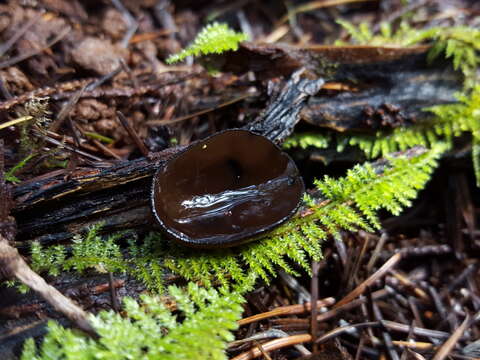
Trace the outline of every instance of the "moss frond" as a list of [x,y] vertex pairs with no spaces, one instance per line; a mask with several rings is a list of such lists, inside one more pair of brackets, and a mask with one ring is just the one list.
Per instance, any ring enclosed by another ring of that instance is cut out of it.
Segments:
[[[391,46],[407,46],[415,44],[425,40],[437,30],[419,30],[411,27],[407,22],[403,21],[398,28],[394,31],[390,23],[380,23],[380,33],[376,34],[372,31],[369,24],[365,23],[361,23],[357,26],[347,21],[341,19],[336,22],[343,27],[347,32],[351,39],[351,42],[360,45]],[[335,45],[344,45],[348,43],[341,41],[337,41]]]
[[453,146],[453,139],[463,133],[470,133],[472,137],[472,157],[477,184],[480,186],[480,162],[478,145],[480,141],[480,85],[476,85],[472,89],[469,95],[459,94],[458,97],[459,102],[454,104],[439,105],[424,109],[434,115],[433,119],[422,124],[410,127],[395,128],[392,132],[384,132],[380,131],[373,135],[361,135],[339,136],[339,152],[346,144],[358,147],[370,158],[375,158],[379,156],[385,156],[391,152],[402,151],[417,145],[427,147],[431,147],[440,142]]
[[219,54],[230,50],[234,51],[238,49],[238,44],[248,38],[244,33],[238,33],[229,28],[227,24],[214,22],[214,23],[208,25],[202,29],[193,42],[193,43],[179,53],[170,56],[166,61],[169,64],[181,61],[189,56],[195,56],[211,54]]
[[[354,43],[360,44],[377,45],[409,46],[428,41],[432,42],[432,46],[428,54],[427,60],[431,62],[443,54],[444,57],[452,60],[454,69],[462,71],[464,78],[464,85],[467,90],[474,87],[478,82],[477,70],[480,64],[480,30],[473,28],[464,26],[450,27],[434,27],[426,29],[416,29],[409,26],[406,22],[402,22],[397,31],[393,32],[389,24],[382,24],[380,34],[374,35],[369,26],[364,23],[356,26],[346,21],[339,20],[338,23],[347,30]],[[345,43],[337,42],[337,46]]]
[[74,270],[80,273],[84,272],[88,269],[94,269],[99,272],[104,272],[108,271],[117,272],[123,272],[127,270],[127,265],[124,260],[119,246],[116,242],[122,233],[115,234],[105,239],[98,235],[98,231],[103,224],[99,223],[91,228],[85,237],[78,235],[74,237],[70,251],[64,246],[60,245],[56,245],[45,248],[36,242],[32,242],[31,255],[31,266],[33,270],[38,272],[47,271],[50,275],[57,276],[63,271],[70,271]]
[[281,145],[286,149],[298,147],[305,149],[311,146],[322,149],[327,148],[329,144],[331,139],[329,134],[322,134],[310,132],[305,133],[298,133],[292,134],[288,139],[287,137],[286,141]]
[[5,180],[13,183],[17,183],[20,182],[20,178],[19,180],[15,175],[16,171],[17,172],[25,166],[27,162],[31,160],[35,155],[34,154],[30,154],[16,164],[10,169],[5,173]]
[[21,360],[58,360],[129,359],[226,359],[225,349],[228,341],[234,340],[231,331],[238,327],[237,320],[241,317],[243,298],[237,294],[219,292],[212,289],[206,290],[190,282],[185,290],[174,286],[169,287],[169,297],[174,303],[175,314],[157,297],[141,295],[140,303],[130,298],[124,298],[124,316],[112,311],[102,312],[97,316],[91,316],[91,322],[100,336],[99,340],[94,340],[72,330],[65,328],[53,321],[49,321],[48,332],[38,350],[33,339],[26,340]]
[[477,70],[480,64],[480,30],[478,29],[463,26],[460,26],[447,29],[441,28],[435,28],[435,31],[430,30],[426,37],[434,41],[432,48],[429,53],[429,60],[432,61],[442,54],[447,58],[451,58],[454,69],[462,71],[465,79],[465,88],[469,89],[475,86],[478,82]]

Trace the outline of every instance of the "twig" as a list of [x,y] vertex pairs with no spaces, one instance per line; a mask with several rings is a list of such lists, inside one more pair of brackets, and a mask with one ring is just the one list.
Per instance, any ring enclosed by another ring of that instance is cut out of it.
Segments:
[[[270,329],[245,338],[229,343],[228,347],[231,348],[248,342],[255,341],[272,338],[284,338],[289,336],[289,334],[282,330],[276,329]],[[302,345],[293,345],[302,355],[302,356],[306,356],[311,355],[311,352]]]
[[44,136],[44,140],[49,143],[65,149],[91,159],[92,160],[98,162],[102,162],[105,160],[85,152],[74,148],[65,144],[64,143],[53,138],[49,136]]
[[15,43],[15,42],[23,36],[44,14],[44,10],[42,8],[38,14],[29,19],[29,21],[25,24],[8,40],[3,44],[0,47],[0,57],[4,55]]
[[442,331],[428,329],[417,327],[411,327],[410,325],[402,324],[397,322],[386,320],[381,320],[382,325],[391,330],[399,332],[408,333],[411,331],[414,334],[418,336],[423,336],[428,338],[447,339],[449,338],[450,334],[446,332]]
[[13,98],[12,94],[10,92],[6,86],[5,87],[5,82],[2,75],[0,73],[0,92],[4,98],[5,100],[9,100]]
[[[317,321],[320,322],[325,321],[338,315],[345,311],[350,310],[365,303],[367,298],[360,298],[347,303],[338,307],[335,307],[331,310],[321,314],[317,316]],[[370,297],[375,300],[382,298],[389,295],[387,290],[384,289],[373,292]]]
[[272,359],[269,355],[267,351],[263,348],[262,344],[255,340],[253,342],[256,346],[259,351],[260,351],[263,356],[264,359],[267,360],[272,360]]
[[456,329],[448,339],[438,350],[432,360],[441,360],[445,359],[458,341],[460,339],[464,332],[470,324],[470,317],[468,314],[465,319],[461,325]]
[[429,302],[430,299],[424,290],[407,277],[396,271],[390,268],[389,272],[395,279],[399,281],[399,283],[406,287],[408,289],[416,296],[426,302]]
[[367,274],[369,274],[373,268],[377,260],[384,245],[388,239],[389,238],[388,233],[384,232],[383,232],[380,237],[379,241],[378,241],[374,250],[366,267],[367,271]]
[[52,40],[45,45],[45,46],[40,49],[35,49],[29,52],[24,53],[0,63],[0,69],[2,69],[14,65],[19,62],[23,61],[44,51],[52,46],[65,37],[69,33],[71,29],[70,27],[66,27]]
[[109,288],[110,292],[111,302],[112,307],[115,312],[119,312],[120,311],[120,307],[117,296],[114,278],[113,277],[113,273],[109,271],[108,273],[109,281]]
[[440,296],[434,286],[429,285],[427,289],[435,307],[441,319],[440,325],[443,325],[443,322],[447,321],[449,325],[451,331],[453,331],[458,327],[458,323],[455,318],[449,316],[455,313],[453,312],[449,314],[449,313],[444,305]]
[[120,11],[127,22],[129,27],[129,28],[125,34],[121,42],[121,46],[124,48],[127,48],[130,41],[130,40],[137,30],[138,28],[138,23],[122,3],[120,0],[111,0],[112,3],[118,11]]
[[449,295],[459,286],[467,280],[468,276],[478,269],[478,264],[479,263],[475,262],[470,264],[463,270],[461,274],[454,278],[454,280],[450,283],[448,287],[441,292],[441,298],[445,298]]
[[[296,315],[305,313],[311,310],[311,303],[307,303],[299,305],[294,305],[279,307],[271,311],[266,312],[258,314],[242,319],[238,321],[239,326],[248,324],[276,316],[287,315]],[[330,306],[334,303],[334,299],[332,297],[328,297],[317,301],[317,308],[325,307],[326,306]]]
[[56,310],[60,312],[73,322],[78,328],[93,336],[97,335],[94,329],[88,321],[88,314],[78,306],[52,286],[46,283],[44,279],[34,272],[27,264],[19,254],[17,249],[9,245],[7,240],[0,234],[0,272],[7,278],[14,278],[38,293],[42,297]]
[[362,283],[359,285],[346,296],[336,304],[334,308],[337,308],[349,302],[364,292],[367,288],[369,286],[382,277],[402,259],[402,253],[397,253],[390,258],[383,266]]
[[34,118],[31,116],[23,116],[16,119],[11,120],[4,123],[0,124],[0,130],[1,130],[10,126],[16,125],[16,124],[31,120]]
[[290,288],[297,293],[297,302],[300,304],[307,303],[311,303],[312,301],[310,293],[298,280],[298,279],[289,274],[282,270],[280,270],[278,274],[280,279]]
[[[286,347],[311,341],[311,334],[298,334],[300,335],[295,335],[284,338],[273,340],[262,344],[263,351],[271,351]],[[233,358],[230,360],[248,360],[256,358],[262,355],[262,353],[258,347],[256,347]]]
[[[80,145],[80,140],[76,131],[72,120],[70,116],[66,118],[69,120],[67,122],[70,129],[72,133],[72,137],[74,141],[73,146],[75,150],[79,149]],[[68,170],[71,174],[72,173],[78,165],[79,161],[78,153],[74,152],[72,152],[72,157],[69,159],[68,164]]]
[[286,22],[289,18],[291,16],[304,12],[311,11],[326,7],[330,7],[335,6],[352,3],[367,2],[379,1],[377,0],[322,0],[320,1],[312,1],[308,3],[301,5],[290,10],[288,14],[284,16],[277,22],[276,27]]
[[150,126],[167,125],[187,120],[197,116],[203,115],[222,108],[246,99],[250,97],[253,97],[257,94],[248,93],[227,101],[220,104],[207,109],[201,110],[197,112],[169,120],[152,120],[147,122],[147,125]]
[[83,87],[72,96],[70,98],[68,102],[62,107],[57,116],[57,117],[54,122],[50,125],[49,130],[55,132],[59,129],[65,119],[70,112],[77,103],[82,96],[85,91],[86,91],[87,87],[90,84],[85,84]]
[[[86,92],[90,92],[94,90],[98,87],[102,85],[113,78],[121,72],[123,68],[120,64],[118,67],[109,73],[87,84],[88,85],[84,88]],[[121,62],[124,60],[122,59],[119,61]]]
[[[311,293],[311,303],[316,303],[319,295],[319,290],[318,285],[319,279],[318,275],[320,267],[320,262],[313,260],[312,263]],[[319,307],[315,306],[311,308],[311,327],[310,332],[312,336],[313,347],[312,348],[314,353],[317,352],[318,347],[316,343],[318,328],[317,316],[318,314],[318,308]]]
[[149,151],[146,147],[144,143],[140,138],[136,132],[125,117],[120,111],[116,112],[118,118],[122,125],[128,133],[144,157],[148,157],[148,156],[150,152]]
[[122,160],[122,157],[120,156],[115,152],[114,151],[103,144],[98,140],[96,139],[92,139],[92,141],[95,145],[98,148],[105,154],[108,156],[110,156],[117,160]]
[[[399,356],[397,352],[396,352],[392,343],[392,338],[387,329],[382,326],[381,325],[380,329],[387,351],[391,360],[399,360]],[[383,319],[381,312],[377,304],[373,302],[372,304],[374,317],[377,321],[381,322]]]
[[317,339],[316,342],[317,344],[322,343],[333,338],[338,336],[344,333],[345,332],[349,332],[353,330],[365,328],[376,327],[380,326],[380,323],[376,321],[372,322],[366,322],[362,323],[343,326],[334,329],[326,333],[322,336]]
[[140,86],[138,80],[131,70],[130,68],[123,58],[120,58],[119,61],[120,61],[120,65],[123,70],[128,76],[135,90],[137,90]]

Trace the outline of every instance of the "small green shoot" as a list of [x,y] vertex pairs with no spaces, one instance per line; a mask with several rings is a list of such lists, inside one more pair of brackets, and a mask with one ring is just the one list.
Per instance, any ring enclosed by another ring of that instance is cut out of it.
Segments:
[[238,49],[238,44],[247,39],[247,35],[243,33],[238,33],[229,28],[227,24],[219,23],[215,22],[206,26],[197,36],[193,42],[187,48],[176,54],[171,55],[166,61],[169,65],[183,60],[189,56],[195,56],[211,54],[219,54],[230,50],[234,51]]

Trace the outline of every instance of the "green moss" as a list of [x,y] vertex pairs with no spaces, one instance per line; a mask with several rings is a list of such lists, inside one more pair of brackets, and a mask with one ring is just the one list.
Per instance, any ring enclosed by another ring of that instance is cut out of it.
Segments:
[[304,149],[310,147],[314,147],[324,149],[322,148],[327,148],[331,140],[329,134],[324,134],[309,132],[304,133],[293,134],[282,144],[283,148],[288,149],[298,147]]
[[201,30],[193,42],[188,47],[177,54],[172,55],[165,61],[170,64],[184,60],[187,56],[195,56],[213,54],[220,54],[226,51],[232,50],[234,51],[238,49],[238,44],[248,38],[244,33],[237,33],[231,29],[225,24],[215,22],[206,26],[205,28]]
[[439,105],[424,109],[434,115],[431,120],[419,125],[397,128],[390,132],[379,131],[373,135],[338,135],[339,145],[338,151],[342,151],[345,145],[358,146],[370,158],[375,158],[379,156],[384,156],[394,151],[405,150],[411,147],[419,145],[426,147],[432,147],[439,143],[445,143],[452,148],[454,138],[466,133],[470,134],[472,141],[472,159],[478,187],[480,184],[480,156],[478,148],[480,141],[480,85],[475,85],[471,90],[468,95],[462,94],[457,95],[459,102],[454,104]]
[[[393,45],[394,46],[410,46],[426,42],[428,42],[432,45],[428,55],[428,60],[431,62],[443,55],[446,59],[451,59],[455,70],[460,70],[464,76],[464,84],[466,89],[470,89],[478,83],[477,69],[480,64],[480,30],[464,26],[448,27],[434,27],[426,29],[416,29],[409,26],[407,22],[402,22],[396,32],[392,31],[391,25],[383,23],[379,34],[374,35],[369,25],[362,23],[358,27],[346,21],[340,20],[337,22],[347,30],[354,43],[361,44],[383,46]],[[337,42],[337,45],[346,44],[343,42]]]
[[241,317],[243,297],[230,293],[221,293],[212,289],[207,290],[191,283],[184,289],[173,286],[168,288],[169,297],[175,306],[168,307],[157,297],[142,295],[140,303],[130,298],[124,298],[124,316],[111,311],[105,311],[96,316],[92,316],[90,320],[100,337],[97,341],[89,338],[73,330],[64,328],[53,321],[49,321],[49,330],[38,350],[34,340],[30,339],[25,342],[21,360],[58,360],[131,359],[209,359],[216,360],[227,359],[225,349],[228,342],[234,340],[231,331],[238,327],[237,320]]

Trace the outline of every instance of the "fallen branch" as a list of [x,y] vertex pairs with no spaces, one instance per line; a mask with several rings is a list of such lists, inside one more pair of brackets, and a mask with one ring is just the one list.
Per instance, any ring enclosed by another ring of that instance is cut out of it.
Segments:
[[78,306],[52,286],[46,283],[44,279],[32,270],[23,259],[16,248],[12,247],[4,237],[0,235],[0,275],[9,279],[16,279],[36,292],[56,310],[72,321],[75,326],[92,336],[96,336],[96,332],[88,320],[88,313]]

